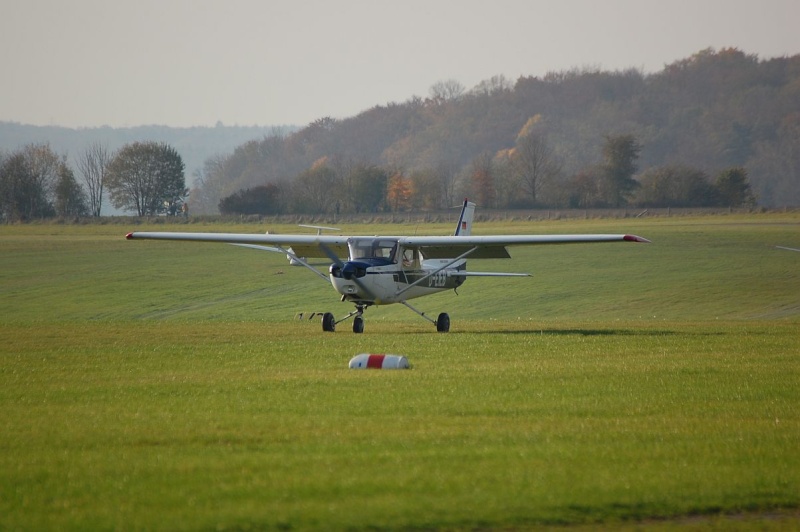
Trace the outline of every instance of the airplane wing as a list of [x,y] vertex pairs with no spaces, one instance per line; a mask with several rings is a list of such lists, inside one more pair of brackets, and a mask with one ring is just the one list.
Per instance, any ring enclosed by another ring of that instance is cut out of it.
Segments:
[[141,239],[213,242],[233,244],[251,248],[285,253],[291,247],[296,256],[316,258],[330,258],[322,246],[326,247],[339,257],[345,260],[348,256],[347,236],[331,235],[284,235],[262,234],[210,233],[164,232],[133,232],[127,234],[126,238],[130,240]]
[[[554,244],[612,242],[651,242],[646,239],[635,235],[625,234],[565,234],[563,235],[502,235],[480,236],[413,236],[395,237],[405,248],[418,249],[427,258],[452,258],[466,253],[469,258],[510,258],[508,246],[520,246]],[[348,256],[347,240],[352,237],[341,235],[296,235],[212,233],[162,232],[133,232],[126,235],[126,239],[141,239],[213,242],[235,244],[269,251],[284,252],[291,247],[296,256],[315,258],[331,258],[326,248],[345,261]]]
[[406,248],[416,248],[427,258],[452,258],[466,253],[469,258],[511,258],[507,246],[520,246],[556,244],[613,242],[635,242],[650,243],[647,239],[635,235],[623,234],[565,234],[563,235],[503,235],[481,236],[424,236],[402,237],[399,242]]

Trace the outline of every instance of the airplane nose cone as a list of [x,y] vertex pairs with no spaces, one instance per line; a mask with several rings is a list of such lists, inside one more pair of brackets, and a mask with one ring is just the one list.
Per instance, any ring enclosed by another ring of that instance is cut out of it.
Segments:
[[366,265],[356,262],[348,262],[343,265],[342,270],[342,277],[347,280],[351,280],[355,278],[363,277],[366,273]]
[[346,263],[342,269],[342,277],[345,279],[350,280],[354,277],[356,269],[352,263]]

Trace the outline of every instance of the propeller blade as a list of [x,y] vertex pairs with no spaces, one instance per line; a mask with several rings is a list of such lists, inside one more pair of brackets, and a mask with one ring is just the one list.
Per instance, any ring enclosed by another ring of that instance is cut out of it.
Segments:
[[340,259],[332,249],[323,243],[319,242],[319,247],[332,262],[336,266],[342,268],[343,264]]
[[[354,274],[349,280],[355,283],[358,287],[362,295],[370,300],[375,301],[376,299],[375,294],[357,277]],[[337,268],[343,268],[344,265],[332,249],[323,243],[319,242],[319,247]]]
[[367,298],[372,301],[376,301],[376,297],[366,286],[359,278],[353,277],[351,280],[358,286],[363,295]]

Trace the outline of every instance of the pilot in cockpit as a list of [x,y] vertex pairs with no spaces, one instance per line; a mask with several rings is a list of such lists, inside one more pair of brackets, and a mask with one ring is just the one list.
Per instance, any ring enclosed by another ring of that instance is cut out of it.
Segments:
[[412,269],[418,267],[418,258],[416,253],[414,249],[404,249],[402,256],[402,267],[405,269]]

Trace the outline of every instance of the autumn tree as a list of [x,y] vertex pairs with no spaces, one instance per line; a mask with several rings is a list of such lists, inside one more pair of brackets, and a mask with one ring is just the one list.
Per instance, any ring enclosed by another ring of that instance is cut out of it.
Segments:
[[106,185],[109,191],[112,204],[118,208],[135,211],[139,216],[147,216],[159,213],[166,204],[171,204],[186,195],[184,171],[184,164],[179,154],[171,147],[165,143],[149,142],[136,142],[124,146],[115,155],[108,166],[107,181]]
[[492,164],[492,155],[488,152],[483,152],[472,160],[469,177],[474,198],[477,203],[482,206],[488,208],[496,207],[497,192],[495,186]]
[[404,211],[410,209],[411,205],[411,200],[413,192],[413,186],[411,180],[407,178],[400,172],[394,172],[388,180],[387,195],[387,201],[390,209],[394,212]]

